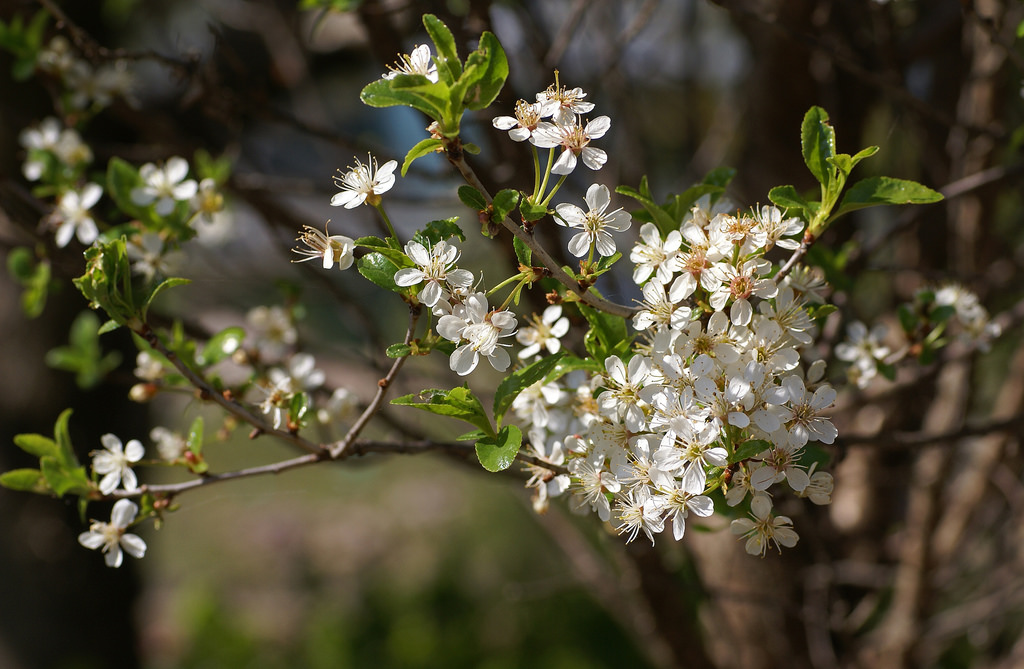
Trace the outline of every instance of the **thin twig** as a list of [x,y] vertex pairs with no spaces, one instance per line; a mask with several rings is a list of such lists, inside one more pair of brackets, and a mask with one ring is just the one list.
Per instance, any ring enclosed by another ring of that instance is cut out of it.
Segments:
[[259,432],[276,437],[311,453],[320,454],[324,452],[324,447],[306,439],[294,432],[277,429],[233,399],[218,391],[197,374],[178,356],[167,348],[154,331],[145,325],[142,331],[136,332],[145,339],[149,345],[169,360],[175,367],[200,393],[201,399],[210,400],[218,404],[230,414],[255,427]]
[[[378,381],[378,389],[373,399],[350,429],[344,438],[329,447],[330,456],[334,459],[339,459],[343,457],[347,448],[353,443],[379,409],[390,386],[407,359],[408,355],[397,358],[384,378]],[[405,345],[411,344],[421,312],[419,307],[410,307],[409,325],[404,340]]]

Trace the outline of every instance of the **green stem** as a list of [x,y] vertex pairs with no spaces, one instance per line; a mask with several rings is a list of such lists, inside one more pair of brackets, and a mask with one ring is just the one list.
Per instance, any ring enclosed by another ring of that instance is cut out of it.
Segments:
[[541,204],[546,207],[553,197],[557,192],[561,186],[567,179],[568,175],[562,175],[559,180]]
[[382,203],[379,203],[374,206],[381,216],[386,226],[390,236],[394,238],[397,242],[398,237],[388,216],[384,208]]
[[531,202],[538,202],[543,198],[551,172],[554,160],[555,147],[549,149],[549,154],[544,176],[539,189],[535,189],[534,195],[530,198]]

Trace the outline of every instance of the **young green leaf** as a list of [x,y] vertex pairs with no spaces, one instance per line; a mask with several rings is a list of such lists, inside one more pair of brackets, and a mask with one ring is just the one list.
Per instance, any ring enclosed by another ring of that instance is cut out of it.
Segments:
[[400,292],[404,290],[394,282],[394,275],[400,268],[393,262],[377,251],[366,255],[358,260],[357,267],[360,274],[375,284],[389,291]]
[[412,163],[418,158],[438,152],[443,145],[440,139],[432,138],[427,138],[419,142],[408,151],[405,157],[401,170],[401,176],[406,176],[408,170]]
[[418,394],[412,394],[393,399],[390,404],[409,406],[435,414],[457,418],[473,425],[490,435],[495,433],[481,403],[467,387],[458,387],[450,390],[438,389],[431,389],[425,390]]
[[756,456],[760,453],[771,448],[773,444],[764,440],[749,440],[738,445],[735,452],[729,456],[728,461],[731,465]]
[[517,370],[506,377],[499,385],[495,394],[493,407],[496,423],[501,426],[502,418],[511,406],[516,397],[526,388],[543,379],[553,370],[565,352],[560,353],[542,358],[523,368]]
[[36,469],[16,469],[0,474],[0,485],[12,490],[45,494],[50,492],[50,487],[46,484],[46,480],[41,471]]
[[514,462],[522,443],[522,433],[516,425],[506,425],[494,436],[489,436],[479,439],[476,443],[476,452],[481,465],[490,472],[497,472],[507,469]]
[[857,182],[846,191],[839,208],[830,218],[834,219],[851,211],[872,206],[902,204],[927,204],[943,200],[942,194],[914,181],[875,176]]
[[828,160],[836,154],[835,132],[829,123],[829,117],[823,108],[815,106],[809,109],[804,118],[801,129],[801,144],[803,157],[807,167],[824,188],[828,189],[831,181],[832,169]]
[[439,77],[448,85],[453,84],[462,75],[462,67],[458,55],[454,37],[449,29],[442,21],[432,14],[425,14],[422,18],[423,24],[435,47]]

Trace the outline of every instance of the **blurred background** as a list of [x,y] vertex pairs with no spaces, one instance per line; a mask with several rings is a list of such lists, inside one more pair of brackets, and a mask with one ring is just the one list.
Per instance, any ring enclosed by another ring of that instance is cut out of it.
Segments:
[[[386,363],[382,347],[401,338],[405,309],[381,303],[365,282],[287,263],[297,230],[333,218],[331,231],[355,237],[376,232],[368,207],[345,212],[328,207],[334,171],[367,154],[396,159],[424,135],[425,120],[409,109],[369,109],[358,101],[359,90],[425,37],[419,15],[430,11],[448,23],[465,55],[483,29],[495,32],[509,54],[511,75],[494,108],[464,123],[465,136],[484,150],[473,163],[489,188],[528,187],[530,155],[489,124],[553,82],[582,87],[613,126],[601,144],[611,157],[598,180],[635,187],[646,174],[657,199],[680,192],[720,165],[738,169],[728,197],[741,208],[763,203],[773,185],[813,186],[799,151],[800,120],[812,104],[828,109],[842,153],[877,144],[883,148],[858,171],[920,181],[948,197],[941,205],[865,211],[830,229],[813,260],[828,268],[839,310],[827,323],[820,354],[827,358],[851,321],[896,325],[895,309],[923,287],[951,278],[974,290],[1005,331],[986,353],[953,346],[927,366],[905,364],[894,380],[844,388],[833,416],[841,437],[830,451],[836,484],[832,507],[783,506],[802,537],[795,550],[751,558],[730,533],[691,531],[682,543],[625,544],[594,518],[575,518],[558,501],[537,517],[516,468],[497,476],[453,455],[376,456],[217,486],[187,494],[161,530],[143,529],[150,552],[114,571],[76,543],[82,527],[73,503],[0,490],[0,666],[14,668],[327,667],[1024,667],[1024,492],[1019,434],[1024,423],[1024,357],[1020,333],[1024,226],[1021,166],[1024,5],[1014,0],[507,0],[301,0],[75,0],[0,0],[0,21],[49,10],[48,38],[61,33],[95,63],[123,57],[135,76],[130,99],[117,101],[90,123],[87,138],[100,166],[115,154],[136,164],[204,150],[233,160],[222,227],[180,266],[195,283],[171,293],[160,309],[208,331],[244,323],[248,308],[285,303],[298,314],[300,339],[327,372],[328,383],[369,399]],[[14,81],[10,53],[0,54],[0,255],[22,245],[44,249],[62,286],[36,320],[22,315],[17,282],[0,277],[0,470],[32,465],[10,439],[26,431],[48,434],[59,411],[74,406],[70,432],[83,459],[106,432],[143,440],[155,424],[185,429],[196,415],[219,418],[190,397],[141,405],[128,401],[135,351],[124,332],[103,335],[104,348],[121,354],[121,364],[89,393],[43,362],[48,350],[67,343],[70,324],[86,305],[68,281],[82,272],[81,246],[58,249],[38,225],[49,205],[32,197],[21,175],[20,131],[54,112],[45,80]],[[425,158],[387,196],[398,230],[411,231],[432,218],[462,215],[469,258],[487,258],[487,273],[514,266],[504,246],[473,235],[477,221],[454,199],[455,178],[443,159]],[[287,457],[287,447],[240,434],[207,450],[214,471]],[[438,356],[411,364],[396,395],[434,385],[448,365]],[[452,425],[416,421],[393,407],[380,435],[399,424],[442,439]],[[637,297],[627,278],[610,277],[605,292],[623,302]],[[576,170],[560,195],[581,197],[593,176]],[[834,360],[831,374],[842,384],[844,365]],[[93,504],[90,517],[107,518],[107,508]]]

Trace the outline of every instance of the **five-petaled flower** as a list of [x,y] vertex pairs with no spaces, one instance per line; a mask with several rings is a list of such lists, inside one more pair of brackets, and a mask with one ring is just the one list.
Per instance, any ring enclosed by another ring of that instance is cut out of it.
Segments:
[[140,169],[139,173],[145,185],[132,189],[130,196],[133,203],[140,206],[147,206],[156,201],[155,212],[160,216],[167,216],[173,212],[177,202],[192,200],[198,191],[198,184],[193,179],[186,179],[189,169],[187,161],[181,157],[175,156],[167,160],[163,169],[152,163],[145,163]]
[[97,203],[103,192],[101,187],[94,183],[88,183],[82,188],[81,192],[70,190],[63,193],[58,201],[57,208],[53,215],[53,220],[57,223],[56,242],[58,247],[65,247],[76,234],[81,244],[90,245],[98,236],[98,230],[95,222],[90,212],[91,207]]
[[133,522],[138,511],[138,505],[127,499],[121,499],[113,506],[110,523],[93,520],[88,531],[80,534],[78,540],[81,545],[90,549],[102,548],[107,566],[116,568],[122,564],[124,551],[136,558],[143,558],[147,548],[145,543],[138,535],[124,532]]
[[396,178],[394,172],[397,167],[397,161],[391,160],[378,167],[376,158],[369,155],[366,165],[357,159],[354,167],[350,166],[347,171],[339,177],[334,177],[335,184],[343,190],[333,196],[330,203],[333,206],[343,206],[347,209],[355,208],[364,203],[374,207],[380,203],[382,194],[386,192],[394,185]]
[[107,433],[100,438],[105,450],[93,452],[92,470],[96,473],[104,476],[99,483],[99,491],[106,495],[112,493],[123,482],[125,490],[133,491],[138,488],[137,478],[130,465],[137,462],[144,456],[144,448],[139,440],[130,440],[126,446],[122,446],[121,440],[113,434]]
[[576,168],[577,155],[590,170],[600,170],[607,160],[606,151],[588,146],[591,140],[601,138],[608,130],[611,124],[610,117],[600,115],[583,126],[577,117],[566,124],[541,123],[533,133],[531,139],[532,143],[541,148],[552,148],[560,146],[564,149],[551,170],[551,174],[568,175]]
[[394,281],[398,286],[407,287],[419,284],[424,284],[418,295],[419,302],[432,308],[441,300],[447,300],[451,295],[451,288],[467,288],[473,283],[473,276],[470,271],[456,268],[455,263],[459,257],[458,249],[444,241],[439,241],[429,248],[416,241],[410,241],[405,246],[405,253],[418,266],[414,268],[402,268],[394,274]]
[[439,319],[436,330],[441,336],[449,340],[460,344],[450,357],[450,368],[461,376],[469,374],[476,368],[480,356],[486,357],[494,369],[504,372],[510,364],[510,357],[498,339],[513,335],[517,324],[515,316],[509,310],[495,311],[489,310],[487,299],[483,293],[474,293],[468,297],[463,305],[459,305],[452,313],[443,316]]
[[535,313],[530,320],[532,325],[519,330],[516,335],[517,341],[525,346],[518,354],[519,359],[525,359],[540,353],[543,347],[551,354],[557,353],[561,347],[560,339],[569,331],[570,324],[568,318],[562,316],[562,305],[551,305],[544,310],[543,314],[539,318]]
[[558,222],[573,228],[579,228],[583,230],[575,235],[569,240],[568,249],[575,257],[583,257],[594,245],[601,256],[612,256],[616,250],[616,242],[608,230],[620,232],[629,228],[631,224],[631,215],[620,208],[610,212],[606,211],[610,203],[610,194],[606,185],[592,184],[584,197],[590,211],[585,212],[576,205],[565,203],[557,205]]

